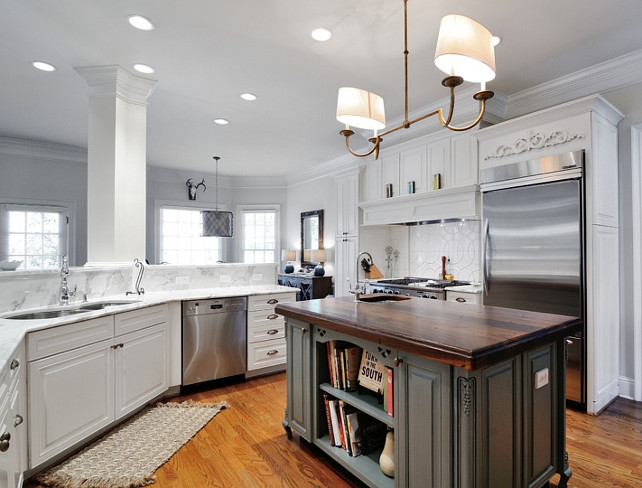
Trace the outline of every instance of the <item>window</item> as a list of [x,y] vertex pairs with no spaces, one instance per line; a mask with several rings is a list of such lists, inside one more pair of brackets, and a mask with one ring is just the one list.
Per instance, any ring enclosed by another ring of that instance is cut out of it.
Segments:
[[197,265],[214,264],[221,259],[220,248],[220,238],[201,236],[202,222],[201,209],[165,206],[160,208],[160,260],[165,263],[183,265]]
[[243,262],[251,264],[264,263],[272,263],[277,262],[278,211],[278,207],[271,206],[269,207],[240,209],[241,231],[240,255]]
[[41,205],[17,204],[5,204],[0,206],[0,229],[4,230],[4,237],[0,246],[0,255],[3,259],[24,261],[18,269],[57,269],[60,264],[60,257],[64,254],[68,254],[67,245],[68,226],[69,222],[68,209],[64,207]]

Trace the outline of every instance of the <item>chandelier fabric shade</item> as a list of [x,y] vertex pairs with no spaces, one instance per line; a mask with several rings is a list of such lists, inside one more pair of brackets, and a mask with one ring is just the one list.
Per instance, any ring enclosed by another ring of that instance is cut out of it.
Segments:
[[481,83],[495,79],[495,57],[491,32],[482,25],[469,17],[457,14],[451,14],[444,17],[441,22],[434,62],[440,70],[451,76],[461,76],[465,81]]
[[385,111],[383,98],[369,91],[357,88],[349,87],[340,87],[338,94],[337,111],[336,116],[337,120],[349,126],[371,130],[381,130],[385,128]]
[[233,213],[229,211],[209,210],[211,211],[202,211],[202,236],[207,237],[233,237]]

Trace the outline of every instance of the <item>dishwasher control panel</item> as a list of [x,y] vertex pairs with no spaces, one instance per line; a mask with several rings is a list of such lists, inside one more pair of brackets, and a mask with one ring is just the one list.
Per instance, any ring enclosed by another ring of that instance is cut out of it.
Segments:
[[231,298],[209,299],[185,301],[183,303],[183,316],[201,315],[215,313],[222,313],[246,310],[247,297],[232,297]]

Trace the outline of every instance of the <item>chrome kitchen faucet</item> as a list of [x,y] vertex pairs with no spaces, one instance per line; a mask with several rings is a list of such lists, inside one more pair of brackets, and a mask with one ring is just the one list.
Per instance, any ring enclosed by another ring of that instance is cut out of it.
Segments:
[[69,290],[67,279],[69,275],[68,259],[67,255],[63,255],[62,258],[61,281],[60,290],[60,305],[67,305],[69,302],[69,298],[75,296],[77,291],[77,285],[74,285],[73,290]]

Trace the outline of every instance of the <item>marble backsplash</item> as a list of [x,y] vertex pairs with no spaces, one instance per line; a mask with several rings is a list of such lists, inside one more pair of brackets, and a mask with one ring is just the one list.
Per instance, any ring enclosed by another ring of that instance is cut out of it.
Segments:
[[411,227],[409,233],[409,267],[413,276],[440,277],[442,264],[441,256],[445,256],[449,259],[454,279],[474,282],[478,282],[480,278],[480,221],[466,221],[462,222],[449,222],[441,224],[424,225]]
[[[147,292],[262,285],[272,285],[276,283],[277,264],[253,264],[229,263],[206,266],[146,265],[140,286]],[[59,304],[61,276],[59,271],[8,271],[0,273],[0,313],[16,310],[42,307]],[[69,289],[77,288],[77,294],[71,301],[96,299],[107,296],[122,295],[135,289],[135,283],[139,270],[132,265],[95,268],[72,267],[68,279]]]

